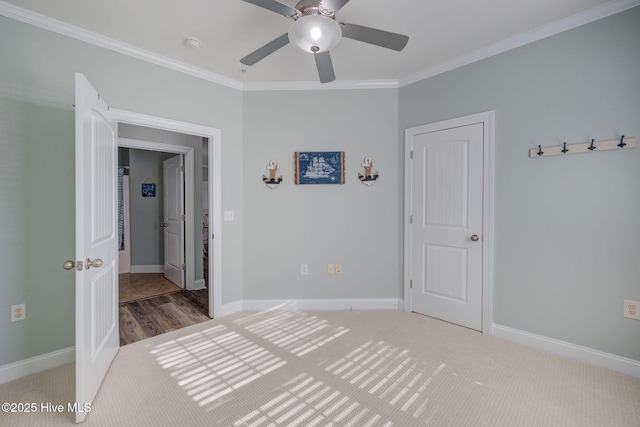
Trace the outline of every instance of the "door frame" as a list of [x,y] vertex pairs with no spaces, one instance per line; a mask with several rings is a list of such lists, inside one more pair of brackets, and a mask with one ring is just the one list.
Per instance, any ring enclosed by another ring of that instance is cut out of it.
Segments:
[[412,181],[412,154],[411,149],[414,135],[438,131],[480,123],[483,123],[483,200],[482,251],[482,286],[483,290],[482,305],[482,333],[491,335],[493,322],[493,257],[494,227],[494,156],[495,134],[495,111],[486,111],[470,115],[408,128],[405,129],[404,192],[404,292],[403,307],[405,311],[412,311],[411,291],[410,286],[412,262],[411,257],[411,246],[412,242],[411,225],[412,199],[411,195]]
[[[210,251],[209,262],[209,316],[214,319],[222,314],[222,251],[221,170],[222,162],[221,133],[220,129],[117,109],[111,108],[110,113],[117,122],[208,138],[209,182],[209,226],[210,233],[208,237]],[[194,192],[194,177],[193,170],[195,163],[194,149],[190,147],[165,144],[161,150],[157,149],[162,143],[152,143],[155,151],[165,151],[166,146],[172,147],[185,155],[185,213],[187,217],[185,223],[186,230],[194,230],[193,226]],[[185,261],[187,265],[186,276],[187,282],[195,280],[195,264],[194,233],[185,232]],[[187,168],[191,168],[191,173],[187,173]],[[190,196],[186,193],[190,187]]]

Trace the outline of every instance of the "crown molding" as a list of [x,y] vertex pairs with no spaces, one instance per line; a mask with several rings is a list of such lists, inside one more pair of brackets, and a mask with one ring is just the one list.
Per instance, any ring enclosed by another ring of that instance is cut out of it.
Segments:
[[546,38],[621,12],[640,5],[640,0],[614,0],[604,5],[590,9],[586,11],[521,34],[484,48],[479,49],[466,55],[460,56],[451,60],[406,77],[399,80],[399,86],[402,87],[488,58],[505,52]]
[[640,5],[640,0],[614,0],[608,3],[516,36],[500,42],[397,80],[345,81],[336,81],[326,84],[313,81],[297,82],[242,82],[124,43],[7,3],[0,0],[0,15],[81,41],[126,55],[188,75],[241,91],[325,90],[370,89],[378,89],[399,88],[470,64],[589,23]]
[[125,43],[63,22],[4,2],[0,0],[0,15],[81,41],[157,65],[205,80],[238,90],[242,90],[242,83],[238,81],[204,70]]
[[363,80],[361,81],[352,80],[348,81],[334,81],[330,83],[322,83],[315,81],[291,82],[251,82],[253,83],[245,82],[243,85],[243,91],[276,91],[299,90],[336,90],[359,89],[394,89],[399,87],[397,80]]

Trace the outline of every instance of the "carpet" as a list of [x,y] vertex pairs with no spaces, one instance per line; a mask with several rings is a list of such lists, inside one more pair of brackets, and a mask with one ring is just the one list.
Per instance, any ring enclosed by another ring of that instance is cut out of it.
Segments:
[[[195,325],[122,347],[109,371],[84,424],[88,426],[404,426],[519,426],[640,427],[640,380],[491,337],[429,317],[398,311],[270,311],[240,313]],[[72,364],[0,386],[1,402],[48,402],[65,405],[74,401],[74,369]],[[0,413],[0,426],[60,426],[73,424],[72,414],[40,411],[29,414]]]

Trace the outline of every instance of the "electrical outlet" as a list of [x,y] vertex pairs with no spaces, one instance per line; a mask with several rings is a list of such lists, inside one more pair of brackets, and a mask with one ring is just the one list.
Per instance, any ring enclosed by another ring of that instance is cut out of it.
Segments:
[[342,268],[341,264],[336,264],[335,269],[335,274],[342,274]]
[[327,273],[330,275],[334,274],[334,264],[328,264],[327,269]]
[[23,320],[26,318],[26,304],[17,304],[19,305],[15,305],[11,306],[11,321],[13,322]]
[[628,300],[624,300],[624,309],[623,313],[624,317],[632,319],[640,320],[640,302]]
[[303,275],[308,275],[309,273],[309,269],[308,264],[301,264],[300,269],[300,274]]

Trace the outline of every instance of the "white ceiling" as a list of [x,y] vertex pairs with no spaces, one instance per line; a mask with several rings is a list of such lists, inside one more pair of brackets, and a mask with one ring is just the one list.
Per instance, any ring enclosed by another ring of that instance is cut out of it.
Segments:
[[[241,0],[6,0],[0,2],[0,13],[18,19],[174,68],[234,87],[247,88],[317,85],[317,73],[313,57],[289,44],[251,67],[243,66],[238,60],[266,43],[287,32],[291,21],[282,16]],[[331,53],[337,80],[321,87],[394,86],[406,84],[557,33],[638,5],[639,0],[352,0],[337,15],[338,21],[357,24],[408,35],[409,43],[403,51],[397,52],[344,38]],[[182,41],[190,35],[200,39],[203,45],[197,50],[187,48]],[[280,0],[295,7],[297,0]]]

